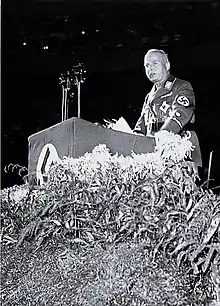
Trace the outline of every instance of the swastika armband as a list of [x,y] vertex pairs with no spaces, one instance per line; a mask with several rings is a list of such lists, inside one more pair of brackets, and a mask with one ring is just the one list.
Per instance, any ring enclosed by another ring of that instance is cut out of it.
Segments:
[[182,96],[177,96],[176,102],[185,107],[189,106],[190,102],[189,100],[186,96],[180,95]]

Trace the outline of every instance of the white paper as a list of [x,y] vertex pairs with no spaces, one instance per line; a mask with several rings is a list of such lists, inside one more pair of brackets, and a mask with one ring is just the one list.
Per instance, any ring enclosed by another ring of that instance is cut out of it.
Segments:
[[122,117],[121,117],[116,121],[117,122],[113,124],[111,128],[114,130],[115,130],[119,131],[133,134],[133,131],[132,130],[125,119]]

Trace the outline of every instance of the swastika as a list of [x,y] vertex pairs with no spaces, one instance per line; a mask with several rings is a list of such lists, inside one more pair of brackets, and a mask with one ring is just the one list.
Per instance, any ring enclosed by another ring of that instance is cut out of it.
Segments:
[[44,182],[45,184],[45,176],[48,171],[50,166],[59,160],[59,157],[56,149],[54,145],[50,143],[48,143],[42,149],[38,159],[37,166],[36,170],[37,184],[42,185]]

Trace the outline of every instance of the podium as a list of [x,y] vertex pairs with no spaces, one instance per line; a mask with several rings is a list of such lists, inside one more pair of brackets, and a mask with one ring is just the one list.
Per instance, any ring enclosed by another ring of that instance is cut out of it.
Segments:
[[28,143],[29,147],[28,156],[28,167],[30,182],[38,182],[38,178],[42,181],[44,173],[48,170],[49,166],[59,158],[66,156],[77,158],[83,155],[87,152],[91,152],[93,148],[100,144],[105,144],[112,154],[119,153],[120,155],[127,156],[131,155],[132,151],[137,154],[151,152],[153,152],[155,145],[154,137],[145,137],[117,131],[99,126],[85,120],[73,117],[69,119],[39,132],[28,137]]

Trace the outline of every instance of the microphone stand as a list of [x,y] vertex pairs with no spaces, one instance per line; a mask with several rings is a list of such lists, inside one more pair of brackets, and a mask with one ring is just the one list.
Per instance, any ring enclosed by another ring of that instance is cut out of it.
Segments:
[[80,64],[74,66],[71,70],[64,74],[61,74],[61,76],[59,79],[62,86],[62,121],[64,121],[68,119],[69,111],[69,106],[68,91],[71,89],[72,85],[77,85],[78,99],[77,103],[78,107],[78,113],[77,115],[79,119],[81,115],[80,98],[81,93],[80,90],[80,84],[84,82],[85,78],[83,74],[87,72],[84,68],[82,63],[78,63]]
[[78,117],[79,119],[81,114],[79,113],[81,112],[80,105],[80,84],[82,83],[77,81],[77,85],[78,99]]
[[69,91],[71,87],[70,78],[70,74],[68,70],[67,73],[64,75],[63,73],[60,78],[60,82],[62,86],[62,116],[61,114],[62,121],[64,121],[68,119],[68,112],[69,106],[68,91]]
[[81,105],[80,101],[81,97],[81,83],[84,83],[85,80],[84,73],[86,73],[86,71],[82,63],[79,63],[79,64],[73,67],[72,71],[74,74],[75,75],[74,82],[77,87],[77,91],[78,95],[77,96],[78,114],[78,118],[82,117],[81,116]]

